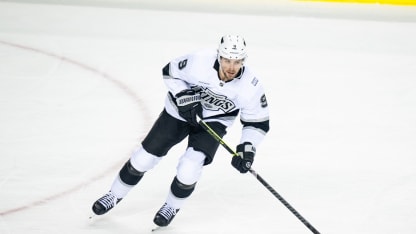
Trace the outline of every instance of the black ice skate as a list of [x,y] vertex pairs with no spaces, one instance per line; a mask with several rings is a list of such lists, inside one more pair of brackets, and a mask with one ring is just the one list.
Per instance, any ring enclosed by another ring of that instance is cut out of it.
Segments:
[[97,215],[102,215],[106,213],[110,210],[118,203],[122,200],[121,198],[119,199],[113,194],[110,191],[102,197],[97,200],[93,205],[92,208],[93,212]]
[[168,226],[175,216],[179,210],[180,209],[175,209],[169,206],[165,203],[156,214],[153,221],[155,224],[161,227],[163,227]]

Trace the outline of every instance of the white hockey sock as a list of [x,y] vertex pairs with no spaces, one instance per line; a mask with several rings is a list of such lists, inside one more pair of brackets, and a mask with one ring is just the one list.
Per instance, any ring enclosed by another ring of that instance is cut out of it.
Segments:
[[185,201],[187,199],[185,198],[179,198],[174,195],[170,190],[167,198],[166,201],[166,202],[169,206],[174,208],[176,209],[180,209]]
[[128,185],[122,182],[119,176],[117,176],[113,183],[111,187],[111,192],[118,198],[124,198],[128,193],[134,186]]

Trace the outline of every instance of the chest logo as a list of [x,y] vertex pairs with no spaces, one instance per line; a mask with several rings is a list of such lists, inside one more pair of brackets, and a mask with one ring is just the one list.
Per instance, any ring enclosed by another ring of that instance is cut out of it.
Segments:
[[227,96],[217,94],[213,92],[207,88],[204,88],[201,92],[201,102],[205,109],[215,111],[221,110],[225,113],[228,113],[234,110],[235,110],[236,106],[233,102],[226,97]]

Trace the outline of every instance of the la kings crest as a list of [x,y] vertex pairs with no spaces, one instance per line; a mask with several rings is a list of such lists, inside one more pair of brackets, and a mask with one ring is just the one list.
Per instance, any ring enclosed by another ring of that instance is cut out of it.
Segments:
[[228,113],[234,111],[236,107],[235,103],[234,103],[226,97],[227,96],[217,94],[211,91],[210,89],[206,88],[202,88],[201,95],[201,101],[204,108],[208,110],[215,111],[221,110],[225,113]]

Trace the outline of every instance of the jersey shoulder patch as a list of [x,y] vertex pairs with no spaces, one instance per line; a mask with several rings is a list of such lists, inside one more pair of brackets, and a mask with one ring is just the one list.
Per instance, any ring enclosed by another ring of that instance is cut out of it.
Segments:
[[257,78],[255,77],[254,76],[251,82],[251,83],[253,86],[257,86],[258,82],[259,82]]

